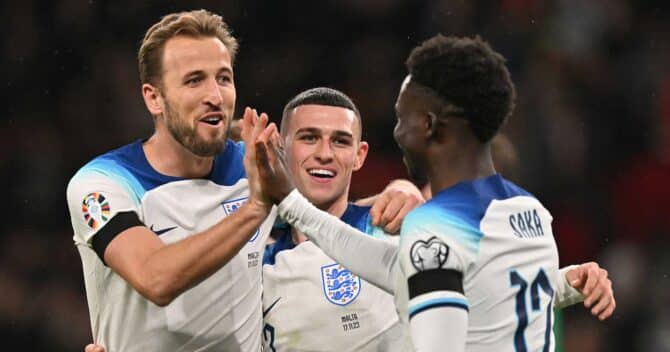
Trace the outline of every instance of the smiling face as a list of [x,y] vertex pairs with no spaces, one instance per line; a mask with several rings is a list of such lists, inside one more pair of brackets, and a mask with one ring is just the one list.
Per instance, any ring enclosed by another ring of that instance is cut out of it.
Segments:
[[297,189],[319,208],[326,210],[339,202],[347,203],[352,173],[361,168],[367,154],[368,144],[360,141],[361,133],[356,114],[351,110],[341,107],[322,105],[301,105],[288,112],[290,120],[281,131],[285,141],[287,161]]
[[147,89],[152,88],[156,91],[157,108],[152,111],[158,124],[164,124],[172,137],[186,149],[196,155],[204,157],[216,155],[223,149],[232,118],[236,96],[230,55],[225,45],[215,37],[206,37],[196,38],[184,36],[177,36],[166,41],[163,56],[163,73],[160,87],[154,87],[149,84],[144,84],[145,98]]

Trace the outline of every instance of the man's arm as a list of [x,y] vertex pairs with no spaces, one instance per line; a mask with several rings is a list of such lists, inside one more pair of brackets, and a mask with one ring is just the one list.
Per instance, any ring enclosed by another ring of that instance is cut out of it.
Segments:
[[442,306],[433,308],[414,315],[410,315],[410,333],[416,352],[439,351],[445,351],[448,345],[448,351],[459,352],[465,352],[468,321],[468,311],[461,308],[450,306]]
[[292,226],[302,232],[329,256],[365,280],[392,294],[394,293],[397,276],[397,245],[365,234],[343,222],[339,219],[326,212],[320,210],[313,205],[295,189],[278,205],[279,215]]
[[610,317],[616,308],[616,304],[611,281],[608,277],[607,271],[594,262],[590,262],[579,265],[574,265],[563,268],[559,271],[559,282],[555,297],[555,308],[563,308],[583,301],[585,308],[590,309],[592,315],[597,316],[601,321]]
[[[90,244],[105,264],[118,274],[146,298],[160,306],[167,305],[181,293],[202,281],[228,262],[245,244],[269,214],[271,204],[262,198],[254,167],[247,175],[249,183],[249,200],[235,212],[207,230],[171,244],[165,244],[149,229],[140,220],[132,202],[123,189],[114,183],[106,181],[104,176],[90,176],[85,182],[73,181],[68,188],[68,197],[71,213],[78,214],[77,207],[81,207],[81,199],[90,187],[108,192],[110,205],[117,204],[110,219],[100,224],[93,223],[87,224],[81,216],[73,216],[73,226],[79,230],[78,242]],[[263,114],[259,119],[254,111],[247,109],[244,117],[250,127],[246,130],[246,140],[254,140],[267,124],[267,116]],[[253,146],[245,153],[245,165],[254,165],[253,155]]]
[[108,266],[127,281],[143,296],[159,306],[165,306],[182,293],[202,281],[228,262],[245,244],[268,215],[268,209],[260,207],[252,202],[248,202],[237,211],[209,229],[172,244],[164,244],[155,233],[144,226],[135,226],[122,231],[111,240],[104,251],[104,259]]

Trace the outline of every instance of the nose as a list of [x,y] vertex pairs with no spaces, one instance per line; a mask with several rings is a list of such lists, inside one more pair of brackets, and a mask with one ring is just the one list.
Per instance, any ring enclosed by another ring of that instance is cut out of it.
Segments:
[[210,79],[204,88],[206,89],[204,102],[209,105],[212,105],[218,107],[222,106],[223,100],[221,92],[221,88],[215,79]]
[[321,162],[327,162],[332,161],[333,157],[333,152],[332,147],[328,141],[326,140],[321,140],[318,144],[315,153],[315,158]]

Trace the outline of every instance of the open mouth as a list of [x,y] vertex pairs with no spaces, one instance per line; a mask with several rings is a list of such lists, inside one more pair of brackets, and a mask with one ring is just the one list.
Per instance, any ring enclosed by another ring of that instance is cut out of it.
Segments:
[[308,169],[307,172],[312,176],[322,179],[330,179],[334,178],[336,174],[334,171],[330,170],[317,168],[312,168],[314,169]]
[[200,123],[201,122],[208,124],[212,126],[218,126],[223,120],[222,115],[218,113],[216,114],[212,114],[200,119]]

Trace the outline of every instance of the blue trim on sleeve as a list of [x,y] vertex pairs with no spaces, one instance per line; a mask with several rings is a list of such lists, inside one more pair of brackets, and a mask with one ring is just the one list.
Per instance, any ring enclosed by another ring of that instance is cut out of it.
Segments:
[[84,166],[76,175],[84,177],[89,174],[102,174],[112,179],[119,185],[125,188],[127,193],[135,198],[135,202],[139,205],[140,199],[144,196],[145,190],[144,188],[140,183],[135,176],[124,167],[114,160],[109,158],[97,158]]
[[468,303],[465,299],[457,298],[436,298],[417,304],[408,308],[409,318],[410,319],[417,314],[429,309],[441,307],[451,307],[460,308],[469,311]]

